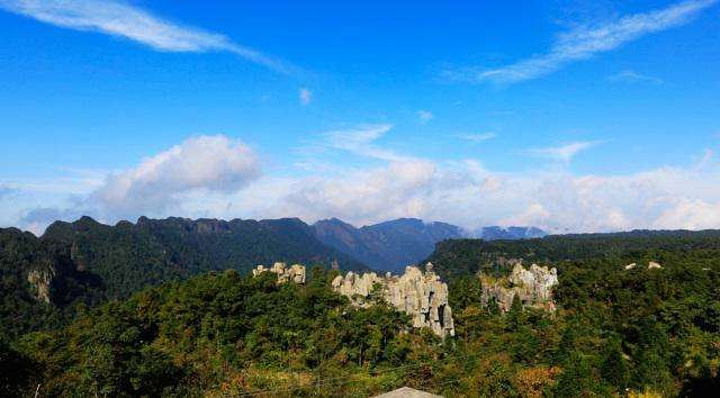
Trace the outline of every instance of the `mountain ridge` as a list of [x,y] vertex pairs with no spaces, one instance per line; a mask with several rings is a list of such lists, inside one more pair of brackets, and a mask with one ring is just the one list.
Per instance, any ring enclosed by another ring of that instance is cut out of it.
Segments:
[[337,218],[331,218],[318,221],[313,225],[316,235],[323,243],[351,256],[374,269],[399,273],[408,265],[415,264],[427,257],[435,250],[436,244],[445,240],[478,237],[488,240],[508,239],[508,240],[544,237],[548,234],[537,227],[485,227],[471,232],[451,224],[437,221],[428,222],[415,218],[400,218],[358,228]]
[[[336,261],[343,269],[359,271],[368,268],[345,254],[325,245],[315,238],[313,229],[299,219],[255,220],[232,220],[168,218],[159,220],[142,217],[135,223],[120,221],[113,226],[100,223],[87,215],[73,222],[56,221],[39,237],[15,228],[0,229],[0,302],[7,302],[13,313],[28,321],[19,323],[18,329],[31,330],[43,323],[57,323],[66,311],[71,311],[79,301],[91,306],[108,299],[122,298],[146,287],[174,280],[183,280],[198,274],[229,269],[247,273],[258,264],[271,264],[277,261],[318,265],[328,268]],[[20,330],[0,328],[0,334],[14,334]]]

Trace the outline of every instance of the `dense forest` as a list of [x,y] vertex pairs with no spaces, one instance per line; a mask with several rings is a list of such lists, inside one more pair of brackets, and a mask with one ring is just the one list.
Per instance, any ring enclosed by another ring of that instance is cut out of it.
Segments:
[[[254,277],[232,270],[207,272],[184,281],[169,282],[134,293],[130,298],[112,300],[93,306],[75,303],[73,319],[60,319],[28,332],[0,339],[0,396],[76,396],[208,396],[328,396],[366,397],[405,385],[451,397],[485,397],[713,396],[720,386],[720,232],[648,232],[622,234],[549,237],[526,241],[453,240],[441,243],[431,257],[436,269],[448,279],[457,335],[442,341],[428,330],[410,328],[409,318],[376,298],[375,305],[358,309],[329,287],[337,271],[314,267],[306,284],[277,284],[273,273]],[[557,267],[560,283],[555,290],[558,311],[551,313],[523,308],[518,300],[506,314],[495,305],[481,306],[482,286],[476,272],[507,273],[508,258]],[[33,261],[40,245],[2,261]],[[11,319],[13,309],[3,308],[3,324]],[[37,311],[53,306],[48,303],[36,303]],[[650,261],[661,263],[661,268],[647,269]],[[625,269],[633,261],[637,266]]]
[[702,258],[706,261],[711,261],[720,255],[720,230],[690,231],[679,230],[673,231],[660,231],[636,230],[629,232],[598,234],[552,235],[543,238],[512,241],[504,240],[487,241],[476,239],[458,239],[448,240],[438,243],[436,250],[425,262],[432,261],[439,273],[449,279],[478,272],[501,273],[508,271],[503,265],[505,260],[522,259],[528,263],[532,262],[554,264],[570,261],[590,261],[600,259],[606,262],[624,265],[641,261],[671,261],[682,261],[683,257]]
[[107,288],[106,295],[110,298],[122,297],[144,286],[156,284],[163,281],[187,277],[212,270],[234,269],[240,272],[247,272],[258,264],[267,264],[276,261],[329,264],[336,259],[347,269],[364,269],[363,265],[343,254],[324,245],[315,238],[312,228],[299,219],[255,220],[236,220],[227,221],[212,219],[191,220],[182,218],[155,220],[142,217],[135,224],[123,221],[114,226],[103,225],[86,216],[73,223],[57,222],[51,225],[42,237],[42,241],[51,246],[56,245],[68,248],[76,267],[101,275]]
[[[245,273],[258,264],[271,264],[276,261],[329,266],[335,260],[345,269],[360,270],[367,268],[348,256],[324,245],[315,238],[313,230],[306,224],[297,219],[223,221],[206,219],[196,220],[173,218],[154,220],[142,217],[135,224],[123,221],[114,226],[104,225],[88,217],[84,217],[73,223],[54,222],[40,238],[13,228],[0,230],[0,300],[3,304],[0,310],[0,335],[13,336],[28,330],[33,330],[44,324],[56,325],[64,319],[73,318],[77,303],[93,306],[108,299],[124,298],[145,287],[168,281],[186,279],[194,275],[215,270],[233,269]],[[38,293],[42,294],[43,285],[46,289],[44,299],[38,300]],[[30,273],[35,273],[35,284],[28,281]],[[51,306],[40,305],[39,301],[49,301]]]

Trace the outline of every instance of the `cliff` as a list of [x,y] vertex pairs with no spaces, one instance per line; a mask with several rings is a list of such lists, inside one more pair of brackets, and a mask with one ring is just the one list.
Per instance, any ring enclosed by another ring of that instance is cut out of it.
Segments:
[[482,285],[482,305],[487,305],[490,300],[496,301],[502,311],[507,312],[511,307],[516,294],[524,307],[537,308],[549,311],[555,311],[556,306],[552,294],[552,288],[558,284],[557,272],[555,268],[550,269],[533,264],[526,270],[520,262],[516,263],[510,276],[506,278],[496,279],[480,274]]
[[56,271],[54,267],[51,267],[45,270],[33,270],[28,273],[27,280],[30,284],[37,300],[50,304],[52,301],[51,288],[53,281],[56,276]]
[[267,272],[275,273],[278,277],[277,284],[285,283],[289,281],[300,284],[304,284],[306,280],[306,270],[304,266],[297,264],[295,264],[288,268],[285,263],[276,262],[271,268],[267,268],[263,265],[259,265],[252,271],[254,276]]
[[378,294],[397,309],[411,316],[415,328],[428,327],[439,337],[454,336],[454,327],[451,308],[448,302],[448,287],[432,270],[432,264],[428,263],[425,274],[419,268],[412,266],[406,267],[405,273],[399,277],[389,273],[381,277],[374,273],[367,273],[360,275],[350,272],[343,276],[337,276],[332,282],[333,290],[351,298],[356,305],[362,306],[367,305],[367,299],[374,293]]

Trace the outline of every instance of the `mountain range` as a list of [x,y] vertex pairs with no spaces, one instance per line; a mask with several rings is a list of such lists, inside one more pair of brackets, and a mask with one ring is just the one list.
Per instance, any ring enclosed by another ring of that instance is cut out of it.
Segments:
[[[329,267],[334,264],[345,270],[374,270],[397,272],[430,256],[439,241],[472,236],[457,226],[439,222],[426,223],[418,219],[399,219],[359,228],[337,219],[325,220],[309,225],[297,218],[266,220],[231,220],[170,218],[157,220],[141,217],[134,223],[122,221],[113,226],[100,223],[87,216],[72,222],[55,221],[40,238],[14,228],[0,229],[0,279],[2,283],[1,300],[11,303],[7,307],[29,319],[39,319],[58,314],[49,314],[38,302],[48,302],[59,308],[69,308],[78,300],[90,305],[109,299],[125,297],[145,287],[171,280],[183,280],[200,273],[230,269],[246,273],[259,264],[270,265],[277,261]],[[480,232],[491,238],[521,238],[538,235],[537,229],[508,229],[492,228]]]
[[317,238],[325,244],[351,256],[372,268],[383,271],[400,272],[408,265],[416,263],[429,255],[434,249],[436,243],[443,240],[463,237],[464,233],[460,228],[449,224],[438,222],[426,223],[421,220],[404,218],[357,228],[336,218],[316,222],[313,226]]
[[[91,305],[109,299],[126,297],[135,291],[170,280],[183,280],[200,273],[230,269],[245,273],[258,264],[271,264],[277,261],[329,267],[334,262],[344,269],[357,271],[367,269],[362,263],[316,239],[313,228],[298,219],[256,220],[223,220],[170,218],[162,220],[154,220],[142,217],[135,223],[122,221],[113,226],[101,224],[88,216],[71,223],[58,221],[49,226],[41,238],[14,228],[0,229],[0,302],[5,303],[0,311],[0,319],[18,318],[19,322],[7,322],[21,329],[32,329],[34,325],[54,323],[62,315],[52,310],[72,307],[78,301]],[[0,325],[0,334],[12,334],[13,330],[4,330]]]
[[313,226],[317,238],[326,245],[334,248],[352,257],[374,269],[382,271],[401,272],[406,265],[415,264],[429,256],[439,242],[450,239],[469,238],[479,238],[485,240],[512,240],[545,237],[547,233],[536,227],[516,227],[504,228],[497,226],[484,227],[475,231],[469,232],[457,226],[441,222],[425,222],[419,219],[403,218],[357,228],[336,218],[316,222]]

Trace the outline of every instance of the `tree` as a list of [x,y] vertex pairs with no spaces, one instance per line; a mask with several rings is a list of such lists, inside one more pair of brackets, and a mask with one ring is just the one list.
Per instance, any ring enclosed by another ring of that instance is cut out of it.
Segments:
[[602,354],[602,362],[600,368],[602,378],[619,391],[624,391],[628,385],[630,377],[629,367],[627,361],[624,356],[619,338],[611,338],[606,341]]

